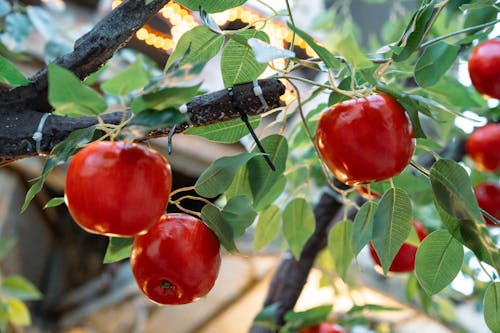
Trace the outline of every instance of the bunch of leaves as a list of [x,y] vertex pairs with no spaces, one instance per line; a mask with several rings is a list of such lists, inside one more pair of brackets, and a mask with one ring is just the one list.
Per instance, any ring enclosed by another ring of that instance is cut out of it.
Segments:
[[[31,323],[31,318],[29,310],[25,302],[39,300],[43,297],[38,289],[30,282],[25,278],[19,275],[10,275],[2,277],[0,284],[0,332],[6,332],[8,322],[16,326],[29,326]],[[0,261],[3,261],[8,253],[15,244],[15,239],[2,239],[0,242]]]

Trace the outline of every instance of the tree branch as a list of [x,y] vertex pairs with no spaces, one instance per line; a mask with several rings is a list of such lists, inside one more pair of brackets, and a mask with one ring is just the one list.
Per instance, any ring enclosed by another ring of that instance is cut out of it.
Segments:
[[[252,82],[233,86],[234,106],[238,107],[233,110],[227,89],[195,97],[187,106],[190,121],[178,127],[177,132],[182,131],[191,126],[201,126],[216,122],[219,122],[240,117],[238,110],[242,110],[249,115],[257,115],[270,110],[263,108],[261,102],[258,97],[254,95]],[[18,159],[37,155],[35,142],[32,137],[38,126],[43,114],[32,110],[19,111],[0,108],[0,167]],[[74,118],[52,115],[46,119],[43,129],[40,149],[42,153],[49,153],[55,145],[62,141],[74,130],[89,127],[98,123],[97,117],[86,117]],[[284,85],[277,79],[258,80],[269,108],[275,108],[281,106],[280,97],[285,91]],[[119,124],[123,119],[122,111],[100,115],[104,122],[110,124]],[[161,129],[149,133],[143,140],[167,135],[170,129]],[[128,112],[127,117],[131,116]]]
[[[142,26],[170,0],[154,0],[146,5],[144,0],[126,0],[119,6],[109,13],[88,32],[76,41],[72,52],[58,58],[53,62],[71,71],[78,77],[82,79],[95,72],[121,48],[127,43],[138,29]],[[47,67],[32,76],[30,85],[18,87],[0,94],[0,112],[6,110],[22,112],[27,109],[40,112],[49,112],[51,107],[47,100],[48,84]]]
[[[314,210],[315,220],[316,226],[313,235],[309,238],[304,247],[298,261],[289,253],[285,254],[272,280],[264,303],[264,307],[278,303],[278,308],[275,315],[275,323],[281,327],[284,323],[284,316],[287,311],[293,309],[301,293],[311,269],[319,252],[324,249],[327,243],[327,239],[328,233],[332,225],[342,220],[344,216],[342,209],[343,205],[342,200],[325,191],[319,201]],[[252,333],[270,333],[273,331],[268,328],[257,326],[253,326],[250,331]],[[348,215],[351,220],[357,212],[355,209],[350,209]],[[360,196],[357,201],[361,204],[363,200]],[[338,185],[346,189],[346,185],[338,183]]]

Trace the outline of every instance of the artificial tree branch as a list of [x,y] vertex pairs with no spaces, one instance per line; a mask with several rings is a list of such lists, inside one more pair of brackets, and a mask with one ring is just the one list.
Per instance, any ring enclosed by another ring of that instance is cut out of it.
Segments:
[[[148,19],[155,15],[170,0],[154,0],[147,5],[144,0],[126,0],[119,6],[109,13],[88,32],[76,41],[72,52],[58,58],[53,62],[73,72],[78,77],[82,79],[95,72],[121,48],[127,43],[138,29],[146,23]],[[42,112],[49,112],[51,107],[47,99],[48,83],[47,68],[45,67],[29,79],[31,84],[0,93],[0,114],[5,110],[22,112],[27,109]]]
[[[344,207],[342,199],[337,197],[327,190],[323,194],[314,209],[315,221],[315,230],[304,246],[298,261],[290,253],[286,253],[279,265],[277,270],[272,280],[264,303],[264,307],[274,304],[279,304],[275,316],[275,323],[281,327],[284,323],[284,316],[286,312],[293,309],[298,299],[307,280],[307,278],[319,252],[326,247],[328,233],[332,225],[340,221],[344,218],[344,213],[342,209]],[[250,330],[251,333],[273,333],[271,329],[260,326],[253,326]],[[348,213],[348,218],[353,219],[357,211],[353,206]],[[359,196],[356,200],[359,205],[365,200]],[[347,188],[344,184],[337,183],[339,187]]]
[[[186,105],[190,122],[177,126],[176,132],[180,132],[191,126],[201,126],[240,117],[239,109],[249,115],[257,115],[277,107],[281,106],[280,97],[285,91],[285,86],[278,80],[273,78],[258,81],[269,108],[263,108],[260,99],[253,93],[253,83],[240,84],[233,87],[233,106],[231,102],[227,90],[222,90],[196,97]],[[0,167],[15,160],[37,155],[36,144],[32,137],[38,126],[43,114],[32,110],[21,111],[4,109],[0,105],[0,163]],[[54,146],[65,139],[74,130],[89,127],[98,123],[97,117],[86,117],[74,118],[52,115],[45,121],[42,133],[42,139],[39,150],[43,153],[49,153]],[[124,119],[122,111],[101,115],[102,120],[109,124],[120,124]],[[143,138],[137,138],[141,140],[169,135],[170,128],[151,131]],[[130,113],[126,113],[126,118],[130,117]],[[232,107],[238,106],[237,111]]]

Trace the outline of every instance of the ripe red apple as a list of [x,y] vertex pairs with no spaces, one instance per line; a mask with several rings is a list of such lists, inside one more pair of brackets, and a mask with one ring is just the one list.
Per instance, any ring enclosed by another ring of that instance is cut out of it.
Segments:
[[[477,199],[479,207],[487,212],[497,219],[500,219],[500,186],[498,183],[488,182],[477,184],[474,188],[475,195]],[[484,215],[485,220],[488,225],[495,226],[500,226],[490,219]]]
[[415,138],[411,123],[403,107],[393,98],[385,94],[377,94],[362,98],[348,100],[334,105],[322,114],[319,120],[316,132],[316,142],[318,150],[322,159],[335,176],[342,182],[351,185],[387,179],[400,173],[408,164],[415,148]]
[[160,304],[184,304],[192,302],[205,295],[211,290],[217,278],[221,262],[219,241],[209,228],[200,220],[192,216],[180,213],[164,214],[145,234],[136,236],[133,243],[130,261],[131,266],[136,282],[144,294],[153,301]]
[[[415,246],[408,243],[404,243],[396,255],[389,269],[390,272],[395,272],[400,273],[407,272],[411,272],[414,270],[416,253],[418,248]],[[422,241],[428,234],[427,230],[418,220],[413,220],[413,226],[417,233],[419,240]],[[372,243],[370,241],[370,252],[373,259],[377,265],[381,266],[381,262]]]
[[67,172],[65,190],[65,200],[70,213],[77,224],[89,232],[103,235],[128,237],[145,232],[161,217],[167,206],[171,188],[172,177],[169,163],[161,154],[142,145],[128,142],[119,142],[99,141],[91,143],[75,154],[70,163]]
[[496,39],[493,39],[482,42],[475,47],[470,54],[468,61],[468,68],[470,77],[473,85],[478,92],[500,100],[500,40]]
[[466,142],[466,151],[478,169],[482,171],[496,172],[500,172],[500,123],[490,123],[483,127],[476,129],[468,138]]

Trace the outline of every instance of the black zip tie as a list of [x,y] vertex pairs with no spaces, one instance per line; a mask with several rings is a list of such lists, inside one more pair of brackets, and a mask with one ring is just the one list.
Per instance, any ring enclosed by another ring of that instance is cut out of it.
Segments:
[[241,119],[245,124],[247,128],[258,148],[260,152],[264,154],[263,156],[265,160],[273,172],[277,170],[273,163],[268,154],[265,150],[256,134],[253,129],[249,121],[248,116],[245,112],[238,107],[234,102],[234,96],[232,87],[228,87],[228,94],[230,98],[231,106],[232,109],[238,111]]
[[173,146],[172,142],[173,136],[175,133],[176,127],[177,125],[175,124],[170,130],[168,134],[167,141],[167,154],[170,156],[173,150]]

